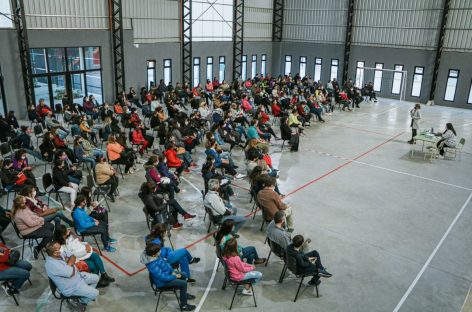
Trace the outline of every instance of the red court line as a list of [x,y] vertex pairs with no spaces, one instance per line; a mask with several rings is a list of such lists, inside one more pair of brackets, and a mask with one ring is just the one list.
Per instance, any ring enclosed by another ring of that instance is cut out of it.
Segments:
[[351,160],[348,161],[335,168],[321,176],[315,179],[308,182],[292,191],[286,195],[286,197],[291,195],[297,192],[318,181],[326,177],[339,170],[348,165],[354,161],[359,159],[377,149],[388,143],[393,140],[402,135],[405,131],[402,131],[402,132],[375,146]]
[[[402,132],[375,146],[363,153],[353,159],[346,162],[319,177],[306,183],[292,191],[285,196],[286,197],[290,196],[312,184],[326,177],[348,165],[354,161],[357,160],[370,153],[402,135],[406,131],[402,131]],[[134,272],[129,272],[120,266],[115,262],[103,254],[101,256],[128,276],[130,277],[135,275],[145,270],[146,266]],[[205,240],[210,237],[216,233],[215,231],[209,233],[201,238],[185,246],[184,248],[188,249]],[[256,209],[256,210],[246,215],[245,218],[247,218],[257,213],[260,209]],[[93,249],[97,252],[99,250]],[[244,189],[246,188],[240,187]]]

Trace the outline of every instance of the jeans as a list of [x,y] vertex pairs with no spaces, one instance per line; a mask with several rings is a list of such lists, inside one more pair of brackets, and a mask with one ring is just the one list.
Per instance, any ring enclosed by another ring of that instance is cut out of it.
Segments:
[[63,213],[63,211],[57,211],[56,213],[48,215],[44,217],[45,222],[49,222],[53,220],[54,220],[55,226],[56,228],[61,222],[61,220],[68,224],[68,225],[72,227],[73,225],[73,221],[66,217]]
[[253,283],[257,283],[261,280],[262,276],[262,273],[257,271],[252,271],[245,273],[243,280],[243,281],[251,279],[253,279],[256,281]]
[[92,168],[94,169],[96,164],[96,162],[94,158],[90,157],[84,157],[80,158],[76,158],[81,162],[90,163]]
[[40,159],[41,161],[43,158],[43,157],[40,152],[38,152],[32,149],[24,148],[23,148],[26,152],[27,153],[31,155],[36,158]]
[[90,152],[90,153],[95,159],[98,155],[101,158],[105,157],[104,156],[104,152],[101,150],[97,148],[93,148]]
[[98,226],[94,226],[89,228],[84,231],[81,232],[80,235],[89,235],[100,234],[102,242],[104,246],[105,247],[109,247],[109,242],[108,244],[109,238],[108,227],[105,223],[101,222],[100,222]]
[[3,271],[0,272],[0,280],[4,281],[8,280],[12,280],[12,285],[15,289],[19,290],[25,281],[28,280],[32,266],[29,262],[22,260],[18,260],[16,264]]
[[81,181],[81,180],[77,178],[78,177],[72,175],[68,175],[68,178],[69,182],[79,185]]
[[163,286],[166,287],[175,287],[179,288],[180,292],[180,303],[182,307],[187,305],[187,281],[185,280],[175,279],[175,280],[168,282]]
[[192,257],[188,250],[184,248],[180,248],[171,252],[168,257],[167,260],[170,265],[177,263],[179,263],[180,267],[180,270],[188,277],[190,277],[190,274],[189,263],[192,259]]
[[96,289],[99,279],[98,275],[85,272],[80,272],[76,271],[76,274],[80,274],[84,281],[76,290],[72,295],[81,297],[80,301],[85,304],[96,299],[100,292]]
[[249,264],[253,264],[255,259],[256,260],[259,259],[256,249],[252,246],[247,246],[249,247],[243,247],[242,250],[241,260],[246,259],[246,262]]
[[87,264],[92,273],[96,274],[101,273],[101,274],[105,273],[105,270],[103,262],[99,255],[95,252],[92,252],[91,256],[87,259],[85,261]]

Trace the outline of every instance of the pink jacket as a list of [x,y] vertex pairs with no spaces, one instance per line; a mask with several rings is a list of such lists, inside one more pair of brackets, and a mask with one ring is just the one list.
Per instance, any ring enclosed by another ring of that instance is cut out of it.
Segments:
[[44,218],[38,216],[28,208],[23,209],[19,209],[16,213],[14,217],[14,221],[19,230],[22,235],[27,235],[33,232],[41,227],[44,223]]
[[235,256],[231,257],[224,257],[224,261],[225,261],[228,268],[229,274],[232,280],[236,281],[240,281],[244,279],[245,273],[249,272],[254,270],[254,266],[243,262],[239,256]]

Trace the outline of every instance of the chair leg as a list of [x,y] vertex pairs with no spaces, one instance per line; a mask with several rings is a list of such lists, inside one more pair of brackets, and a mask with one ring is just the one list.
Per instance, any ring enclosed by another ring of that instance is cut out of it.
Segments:
[[319,286],[315,285],[316,292],[316,296],[319,297],[318,287]]
[[265,265],[267,268],[267,266],[269,262],[270,257],[272,252],[272,250],[270,250],[269,254],[266,261]]
[[257,306],[257,304],[254,291],[253,288],[253,284],[251,283],[250,285],[252,293],[255,306],[256,308]]
[[208,226],[207,234],[208,232],[209,234],[211,227],[211,223],[212,225],[211,219]]
[[222,287],[222,290],[225,290],[227,281],[227,278],[225,277]]
[[236,286],[232,299],[229,310],[233,309],[232,308],[232,307],[234,300],[236,294],[239,287],[239,284],[237,285]]
[[261,226],[260,231],[262,231],[264,226],[265,221],[263,217],[262,219],[262,223]]
[[21,260],[23,260],[24,254],[25,241],[27,240],[23,239],[22,252],[21,256]]
[[221,263],[221,261],[222,260],[218,259],[218,262],[216,271],[218,271],[219,267]]
[[19,302],[18,301],[15,294],[12,294],[12,296],[14,300],[16,305],[19,306]]
[[[44,260],[45,260],[45,256],[41,248],[40,252]],[[39,245],[39,243],[38,239],[35,239],[36,244]]]
[[60,302],[60,308],[59,312],[63,311],[62,310],[62,307],[64,299],[63,298]]
[[174,294],[176,298],[179,308],[180,311],[182,311],[182,308],[179,296],[178,296],[176,291],[174,288]]
[[282,283],[284,279],[286,273],[287,267],[286,263],[285,262],[281,273],[281,274],[279,278],[279,283]]
[[156,306],[155,312],[157,312],[160,300],[161,294],[161,292],[159,292]]
[[96,244],[99,251],[99,254],[102,255],[102,253],[99,245],[95,235],[93,235],[93,238]]
[[295,297],[294,301],[295,303],[298,297],[299,293],[299,292],[301,288],[303,281],[305,277],[302,277],[300,281],[300,283]]

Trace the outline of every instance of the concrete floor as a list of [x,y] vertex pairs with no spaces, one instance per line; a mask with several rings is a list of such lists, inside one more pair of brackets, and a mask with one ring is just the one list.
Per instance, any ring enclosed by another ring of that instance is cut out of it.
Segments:
[[[420,152],[411,160],[409,156],[410,145],[405,143],[410,137],[408,112],[414,104],[385,99],[377,103],[365,103],[353,113],[337,112],[323,124],[315,123],[302,138],[299,153],[279,152],[280,144],[271,147],[273,162],[280,170],[280,189],[294,209],[296,231],[312,238],[312,247],[319,251],[324,264],[334,276],[323,280],[319,288],[321,297],[316,298],[312,287],[303,288],[296,305],[292,302],[298,285],[297,280],[288,277],[282,284],[276,283],[283,263],[273,257],[268,266],[259,268],[263,275],[262,283],[255,287],[258,307],[265,311],[393,311],[396,307],[401,311],[471,311],[471,300],[465,301],[472,282],[472,229],[472,204],[470,200],[472,192],[472,111],[435,106],[422,108],[423,128],[443,129],[446,122],[453,122],[459,136],[467,140],[461,160],[437,160],[432,163],[424,160]],[[143,237],[147,232],[141,203],[137,196],[137,189],[145,178],[141,167],[139,172],[120,181],[121,198],[111,206],[111,233],[119,240],[117,253],[106,254],[106,267],[117,280],[112,286],[101,290],[99,299],[88,307],[90,311],[153,311],[156,301],[149,286],[148,273],[140,271],[139,255],[144,246]],[[184,176],[184,193],[177,195],[184,208],[199,215],[194,221],[186,222],[183,229],[173,233],[172,240],[176,247],[189,246],[192,254],[203,259],[191,268],[197,283],[188,291],[198,297],[193,304],[201,304],[201,311],[223,311],[229,308],[233,289],[222,291],[223,271],[214,272],[215,264],[214,246],[210,239],[203,239],[206,235],[200,190],[204,186],[198,170]],[[33,261],[32,286],[25,285],[20,295],[20,307],[15,307],[12,299],[0,294],[0,311],[57,311],[59,302],[50,295],[45,276],[43,260]],[[261,218],[259,213],[254,220],[250,219],[241,231],[240,244],[256,246],[260,256],[267,256],[269,249],[263,243],[265,236],[259,230]],[[234,202],[242,215],[250,213],[247,180],[234,182],[236,194]],[[235,296],[234,311],[252,310],[252,297]],[[173,296],[167,295],[161,300],[160,311],[177,311],[177,304]],[[9,228],[5,236],[9,245],[14,246],[20,243]],[[205,160],[201,147],[194,157],[200,165]],[[236,150],[233,157],[242,165],[242,151]]]

